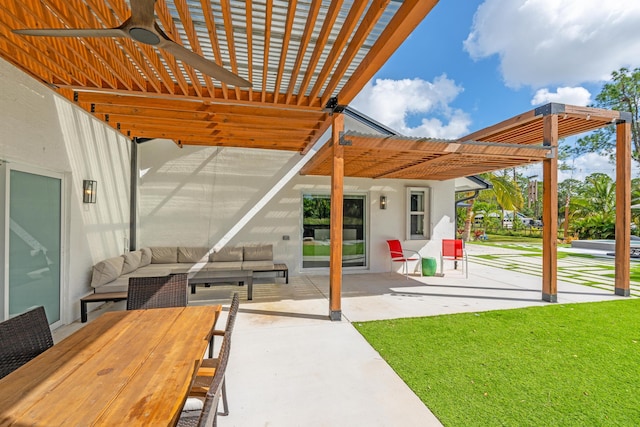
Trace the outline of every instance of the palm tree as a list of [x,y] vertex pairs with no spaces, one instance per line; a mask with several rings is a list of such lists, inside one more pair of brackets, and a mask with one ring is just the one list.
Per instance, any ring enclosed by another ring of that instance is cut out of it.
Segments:
[[[502,220],[504,217],[504,211],[509,210],[518,211],[522,209],[524,203],[524,199],[517,183],[508,176],[506,172],[501,175],[490,172],[480,176],[491,183],[492,188],[484,191],[491,192],[502,211]],[[479,210],[474,208],[475,200],[473,199],[469,201],[465,223],[463,239],[470,240],[470,236],[471,224],[476,213],[481,213]],[[487,214],[484,221],[488,220]]]

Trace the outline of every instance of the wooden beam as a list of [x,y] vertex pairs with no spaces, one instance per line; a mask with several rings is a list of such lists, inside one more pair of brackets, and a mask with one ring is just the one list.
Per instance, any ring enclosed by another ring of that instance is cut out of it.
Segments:
[[[557,241],[558,197],[557,193],[558,183],[558,160],[556,155],[543,161],[543,243],[542,250],[543,254],[542,271],[542,300],[549,302],[557,302]],[[544,116],[544,138],[543,145],[552,148],[556,153],[558,146],[558,116],[554,114]]]
[[303,62],[315,25],[322,0],[312,0],[307,19],[304,32],[300,42],[296,60],[291,73],[289,85],[287,91],[285,102],[286,104],[290,103],[293,96],[297,81]]
[[79,91],[78,96],[79,102],[85,102],[91,104],[103,104],[165,109],[187,111],[201,111],[234,114],[270,116],[281,119],[285,117],[300,118],[312,118],[324,121],[326,113],[316,108],[267,104],[237,101],[219,102],[212,100],[205,101],[191,97],[164,96],[153,94],[141,94],[137,96],[131,96],[124,93],[118,94],[97,91],[85,92]]
[[330,233],[330,301],[329,316],[331,320],[341,320],[341,299],[342,277],[342,247],[344,179],[344,147],[340,143],[340,135],[344,128],[344,116],[336,113],[333,117],[332,133],[333,169],[332,167],[331,186]]
[[273,0],[267,0],[265,19],[263,42],[263,66],[261,88],[261,100],[263,103],[267,101],[267,87],[269,63],[269,59],[272,24],[272,18]]
[[293,24],[296,12],[297,0],[289,0],[287,7],[288,8],[285,26],[285,30],[281,47],[278,69],[274,91],[275,96],[273,101],[277,103],[279,98],[277,95],[279,94],[285,68],[285,64],[287,63],[287,55],[290,43]]
[[616,128],[616,217],[615,240],[615,294],[622,296],[630,296],[630,235],[631,213],[630,207],[631,203],[631,123],[627,121],[617,123]]

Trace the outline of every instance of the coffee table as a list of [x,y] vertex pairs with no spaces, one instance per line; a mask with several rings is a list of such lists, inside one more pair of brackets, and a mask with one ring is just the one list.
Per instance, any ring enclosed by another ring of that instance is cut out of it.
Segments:
[[214,270],[209,270],[207,271],[202,271],[189,273],[189,277],[188,281],[191,288],[191,294],[196,294],[196,285],[203,284],[210,284],[232,282],[238,282],[241,286],[245,284],[248,286],[247,299],[252,301],[253,281],[253,270],[222,270],[218,271]]

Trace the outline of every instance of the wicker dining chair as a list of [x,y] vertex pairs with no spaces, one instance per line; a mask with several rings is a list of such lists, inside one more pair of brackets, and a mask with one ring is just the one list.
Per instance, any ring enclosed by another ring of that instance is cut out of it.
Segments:
[[53,340],[50,328],[45,313],[44,307],[40,306],[0,323],[0,379],[17,369],[49,348],[53,346]]
[[217,417],[218,413],[217,409],[222,393],[224,382],[226,368],[228,363],[230,348],[230,335],[225,335],[221,347],[217,360],[218,364],[213,377],[209,377],[209,384],[203,400],[192,397],[188,398],[177,425],[179,427],[205,427],[217,426]]
[[[193,397],[203,397],[208,393],[211,382],[211,378],[218,371],[221,356],[220,353],[216,359],[212,357],[213,340],[211,341],[208,359],[204,359],[198,372],[191,389],[189,395]],[[234,327],[239,307],[239,293],[234,293],[230,307],[226,325],[224,331],[218,330],[214,330],[214,336],[223,336],[223,345],[226,344],[230,350],[231,337]],[[228,402],[226,390],[226,378],[223,378],[221,387],[223,408],[221,415],[229,415]]]
[[167,276],[153,277],[130,277],[129,282],[127,300],[127,310],[145,309],[175,307],[187,307],[187,287],[188,279],[187,274],[181,273]]

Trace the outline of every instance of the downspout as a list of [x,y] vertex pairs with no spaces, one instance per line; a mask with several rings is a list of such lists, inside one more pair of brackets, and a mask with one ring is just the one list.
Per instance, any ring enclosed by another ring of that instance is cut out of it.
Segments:
[[133,138],[131,146],[130,175],[130,220],[129,243],[129,251],[136,251],[137,241],[137,195],[138,173],[138,152],[137,148],[138,142],[138,138]]

